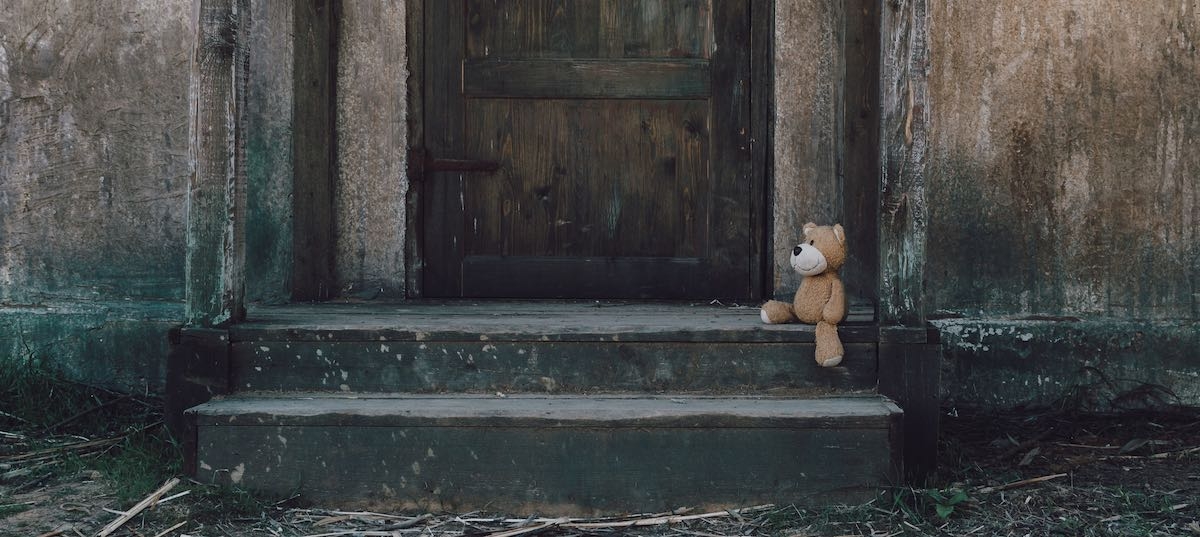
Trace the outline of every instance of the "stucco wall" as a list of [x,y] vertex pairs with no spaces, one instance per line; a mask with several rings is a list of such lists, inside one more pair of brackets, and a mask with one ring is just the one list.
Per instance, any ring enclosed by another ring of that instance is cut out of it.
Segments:
[[[837,164],[838,155],[837,130],[840,117],[839,98],[842,69],[841,47],[843,14],[840,3],[814,0],[776,2],[774,57],[775,84],[774,169],[772,207],[773,236],[771,259],[774,277],[773,288],[780,292],[794,292],[799,285],[800,278],[789,265],[790,250],[800,241],[803,225],[808,222],[827,224],[843,220]],[[854,223],[844,221],[846,227],[853,227]]]
[[0,3],[0,302],[29,303],[49,297],[100,298],[111,297],[182,298],[184,212],[187,177],[188,64],[191,52],[192,2],[184,0],[97,0],[85,2],[6,0]]
[[335,192],[336,248],[336,275],[341,293],[357,296],[405,297],[405,260],[407,175],[407,98],[406,7],[403,1],[342,2],[338,30],[337,109],[338,175]]
[[930,175],[927,181],[930,222],[926,272],[930,310],[992,315],[1042,313],[1163,319],[1200,318],[1200,55],[1200,2],[1130,2],[1122,0],[1022,0],[1011,2],[931,2],[929,96],[932,111]]

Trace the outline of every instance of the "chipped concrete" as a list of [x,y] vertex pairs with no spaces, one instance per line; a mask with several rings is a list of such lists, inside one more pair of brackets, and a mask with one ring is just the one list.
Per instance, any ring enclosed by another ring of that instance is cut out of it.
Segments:
[[1124,410],[1161,407],[1169,405],[1200,406],[1200,388],[1196,349],[1200,347],[1200,325],[1193,323],[1099,319],[1030,320],[994,319],[951,319],[932,321],[940,330],[944,359],[942,374],[942,397],[947,404],[998,409],[1056,406],[1084,410]]

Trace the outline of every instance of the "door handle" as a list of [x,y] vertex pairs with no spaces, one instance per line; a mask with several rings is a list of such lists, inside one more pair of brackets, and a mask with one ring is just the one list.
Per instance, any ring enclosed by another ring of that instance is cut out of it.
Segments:
[[410,180],[414,179],[421,180],[427,172],[481,172],[494,173],[502,167],[499,161],[484,160],[433,158],[426,149],[416,148],[409,151]]

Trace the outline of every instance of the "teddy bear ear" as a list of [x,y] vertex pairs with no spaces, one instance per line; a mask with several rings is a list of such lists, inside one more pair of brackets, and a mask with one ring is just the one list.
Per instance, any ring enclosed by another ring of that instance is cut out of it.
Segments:
[[843,226],[839,224],[835,224],[834,228],[833,228],[835,235],[840,243],[845,243],[845,235]]
[[812,230],[818,227],[816,223],[810,222],[803,225],[803,234],[807,237],[812,231]]

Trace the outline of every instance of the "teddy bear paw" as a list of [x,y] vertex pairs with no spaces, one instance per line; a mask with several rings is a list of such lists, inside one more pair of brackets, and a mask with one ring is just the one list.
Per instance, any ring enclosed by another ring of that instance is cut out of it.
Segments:
[[818,364],[823,367],[834,367],[840,364],[843,358],[841,355],[829,357]]

